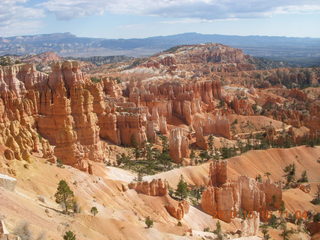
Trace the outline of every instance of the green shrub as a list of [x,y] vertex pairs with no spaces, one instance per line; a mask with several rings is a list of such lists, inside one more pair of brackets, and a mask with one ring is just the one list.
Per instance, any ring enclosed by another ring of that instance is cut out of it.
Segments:
[[72,231],[68,231],[68,233],[67,231],[63,237],[64,240],[76,240],[76,236]]
[[151,228],[152,227],[154,222],[153,221],[149,216],[145,219],[145,223],[147,227],[147,228]]
[[308,182],[307,170],[306,172],[306,170],[302,172],[301,177],[301,178],[297,181],[301,183]]
[[54,196],[57,203],[62,204],[65,209],[64,210],[65,213],[68,214],[69,209],[73,208],[75,200],[74,199],[74,194],[72,190],[70,188],[65,180],[61,180],[58,185],[57,191]]
[[97,216],[95,215],[98,214],[98,211],[96,207],[92,207],[90,211],[93,216]]
[[93,83],[97,83],[101,82],[101,79],[100,79],[96,77],[91,77],[91,80]]
[[187,183],[185,182],[182,175],[180,176],[180,180],[177,186],[176,194],[181,198],[179,199],[184,199],[188,197],[189,191]]

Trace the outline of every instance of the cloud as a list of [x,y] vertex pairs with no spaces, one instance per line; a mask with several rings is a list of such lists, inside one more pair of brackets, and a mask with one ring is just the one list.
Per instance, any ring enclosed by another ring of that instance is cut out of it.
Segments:
[[[29,0],[0,0],[0,35],[5,36],[27,34],[33,34],[43,27],[43,21],[45,17],[45,13],[53,13],[60,20],[66,20],[88,16],[97,15],[101,15],[106,13],[138,15],[145,16],[157,16],[169,19],[167,24],[174,23],[195,23],[208,22],[220,20],[228,20],[244,18],[255,18],[268,17],[277,14],[285,14],[292,13],[297,14],[320,13],[320,4],[319,0],[279,0],[275,1],[269,0],[41,0],[42,2],[37,4],[33,1]],[[163,19],[162,23],[167,22]]]
[[41,25],[40,18],[44,17],[44,10],[35,8],[27,7],[25,5],[28,0],[0,0],[0,31],[2,36],[10,36],[18,34],[28,34],[32,33],[38,29]]
[[80,17],[94,15],[100,15],[106,12],[126,14],[146,15],[176,18],[192,18],[212,20],[217,19],[253,18],[272,16],[274,14],[299,13],[303,13],[320,12],[320,4],[319,0],[279,0],[275,1],[267,0],[48,0],[40,5],[47,10],[55,14],[58,19],[65,20]]

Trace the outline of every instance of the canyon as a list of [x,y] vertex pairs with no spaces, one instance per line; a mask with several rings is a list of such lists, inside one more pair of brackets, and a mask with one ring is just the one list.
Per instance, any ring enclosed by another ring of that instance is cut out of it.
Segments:
[[[259,69],[253,56],[245,55],[241,50],[219,44],[181,45],[144,59],[129,59],[123,62],[94,66],[80,61],[66,60],[50,53],[31,58],[28,62],[0,67],[0,174],[16,179],[15,187],[5,187],[9,177],[0,178],[0,218],[4,220],[11,233],[22,218],[28,219],[32,232],[36,235],[45,230],[48,239],[59,239],[67,229],[73,229],[81,239],[197,239],[202,237],[209,239],[213,233],[204,229],[214,230],[218,221],[227,236],[232,239],[261,239],[262,233],[259,226],[270,220],[260,213],[267,211],[277,215],[284,203],[288,211],[302,210],[319,213],[319,206],[310,203],[320,181],[319,146],[320,132],[320,68],[293,68]],[[64,178],[71,186],[83,210],[79,214],[69,215],[62,214],[53,198],[57,183]],[[283,169],[291,163],[295,163],[297,175],[308,172],[309,183],[286,189]],[[182,178],[191,192],[202,188],[197,197],[182,198],[174,191]],[[238,212],[244,211],[258,213],[254,218],[245,219],[217,212]],[[155,223],[153,228],[144,228],[145,217],[151,217]],[[291,239],[312,239],[305,233],[299,232]],[[279,229],[270,229],[271,238],[279,239]],[[90,216],[89,209],[95,205],[99,212],[97,216]],[[37,70],[36,66],[41,61],[43,69]],[[297,228],[295,224],[290,223],[290,227]]]

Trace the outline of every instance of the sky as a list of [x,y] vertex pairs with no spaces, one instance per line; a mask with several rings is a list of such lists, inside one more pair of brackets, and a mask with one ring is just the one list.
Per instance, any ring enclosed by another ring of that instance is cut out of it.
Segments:
[[168,35],[190,32],[195,32],[208,34],[245,35],[281,36],[296,37],[320,37],[320,0],[0,0],[0,37],[65,32],[70,32],[78,36],[89,37],[114,38],[141,38],[153,36]]

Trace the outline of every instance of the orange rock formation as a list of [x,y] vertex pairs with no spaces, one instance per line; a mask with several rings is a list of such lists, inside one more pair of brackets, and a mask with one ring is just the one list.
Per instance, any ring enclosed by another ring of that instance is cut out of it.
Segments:
[[[256,182],[256,180],[245,176],[240,176],[236,182],[227,182],[227,171],[226,162],[215,162],[210,164],[210,176],[208,188],[202,193],[201,206],[204,211],[226,222],[230,222],[233,217],[237,216],[240,210],[244,210],[251,213],[254,212],[262,212],[269,210],[279,209],[282,201],[282,192],[281,187],[270,182],[269,180],[263,183]],[[265,220],[265,215],[260,217]]]

